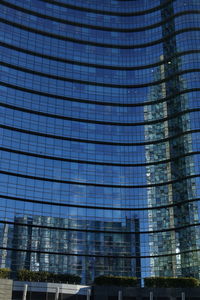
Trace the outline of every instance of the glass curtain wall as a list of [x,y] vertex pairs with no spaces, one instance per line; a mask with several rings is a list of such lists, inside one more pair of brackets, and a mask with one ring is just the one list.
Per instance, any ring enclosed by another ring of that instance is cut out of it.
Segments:
[[199,228],[200,170],[200,92],[199,85],[200,55],[199,51],[200,39],[200,0],[131,0],[84,0],[1,0],[0,6],[1,32],[0,38],[1,72],[0,87],[2,120],[1,133],[0,258],[0,267],[10,267],[14,273],[20,269],[81,275],[82,283],[91,283],[95,276],[106,275],[135,276],[139,279],[149,276],[189,276],[200,277],[200,232]]

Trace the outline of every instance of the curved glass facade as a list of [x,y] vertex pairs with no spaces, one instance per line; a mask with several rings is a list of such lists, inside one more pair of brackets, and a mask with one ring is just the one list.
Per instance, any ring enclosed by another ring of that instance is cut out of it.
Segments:
[[14,271],[25,268],[37,271],[42,270],[58,273],[70,273],[80,275],[83,283],[90,283],[98,274],[136,276],[140,279],[149,276],[189,276],[200,277],[200,201],[200,85],[200,26],[200,0],[181,1],[163,0],[101,0],[55,0],[2,0],[0,4],[1,34],[0,46],[1,60],[1,84],[0,88],[2,120],[1,135],[1,161],[0,260],[0,267],[9,267]]

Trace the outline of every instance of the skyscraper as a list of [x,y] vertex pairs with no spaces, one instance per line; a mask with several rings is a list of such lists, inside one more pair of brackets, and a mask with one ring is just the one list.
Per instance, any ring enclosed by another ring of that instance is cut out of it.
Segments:
[[83,283],[88,283],[100,274],[144,277],[149,276],[191,276],[200,277],[200,233],[199,229],[200,169],[200,149],[199,54],[200,36],[199,17],[200,5],[199,0],[131,0],[75,0],[2,0],[0,4],[1,24],[2,29],[0,46],[1,60],[1,106],[2,116],[1,139],[1,164],[0,267],[10,267],[14,272],[23,268],[81,275]]

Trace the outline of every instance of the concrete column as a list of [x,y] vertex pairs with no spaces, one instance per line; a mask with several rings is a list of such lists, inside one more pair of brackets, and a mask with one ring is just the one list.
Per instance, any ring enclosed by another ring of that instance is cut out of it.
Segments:
[[181,300],[185,300],[185,293],[183,291],[181,294]]
[[90,300],[91,294],[91,290],[89,289],[87,289],[87,300]]
[[56,290],[55,296],[55,300],[58,300],[59,298],[59,287],[57,287]]
[[118,291],[118,300],[122,300],[122,291]]
[[153,300],[153,292],[150,292],[150,298],[148,299]]
[[23,296],[22,300],[26,300],[27,292],[28,288],[28,284],[26,284],[25,283],[23,292]]

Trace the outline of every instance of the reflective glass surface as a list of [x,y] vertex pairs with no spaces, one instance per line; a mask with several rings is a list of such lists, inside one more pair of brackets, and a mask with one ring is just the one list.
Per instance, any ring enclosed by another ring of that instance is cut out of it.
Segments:
[[103,274],[108,275],[137,276],[140,282],[147,276],[167,276],[200,277],[200,219],[200,100],[200,53],[199,0],[182,1],[156,0],[134,0],[130,1],[102,0],[55,0],[2,0],[0,4],[1,31],[0,36],[0,64],[1,126],[0,130],[1,150],[0,239],[0,268],[9,267],[14,273],[20,269],[76,274],[81,276],[83,284],[92,282],[95,277]]

